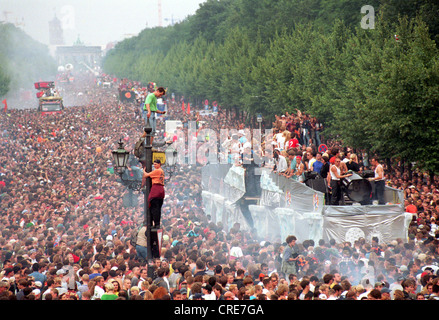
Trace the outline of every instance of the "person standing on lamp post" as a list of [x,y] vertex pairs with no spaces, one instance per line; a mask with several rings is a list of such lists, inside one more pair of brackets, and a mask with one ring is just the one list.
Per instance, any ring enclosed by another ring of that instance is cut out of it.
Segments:
[[150,122],[150,125],[152,129],[151,134],[151,144],[153,143],[153,139],[156,132],[156,125],[157,119],[156,115],[157,113],[161,114],[165,114],[167,112],[158,110],[157,105],[157,99],[160,98],[166,94],[166,90],[162,87],[158,87],[155,91],[149,94],[148,95],[145,100],[144,107],[144,117],[145,123],[146,125],[149,118]]

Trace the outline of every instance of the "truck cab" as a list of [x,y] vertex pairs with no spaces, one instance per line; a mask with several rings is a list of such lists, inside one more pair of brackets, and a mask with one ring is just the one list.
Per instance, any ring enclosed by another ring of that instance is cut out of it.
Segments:
[[62,97],[40,97],[39,102],[38,111],[42,113],[43,115],[48,114],[62,113],[64,109]]

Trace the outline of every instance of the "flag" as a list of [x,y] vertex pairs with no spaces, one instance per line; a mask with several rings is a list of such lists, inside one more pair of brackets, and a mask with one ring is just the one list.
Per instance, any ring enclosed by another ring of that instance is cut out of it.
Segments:
[[119,97],[121,102],[125,101],[128,102],[132,102],[134,101],[136,97],[135,98],[135,93],[131,91],[127,90],[122,90]]
[[7,110],[7,101],[5,98],[2,102],[4,105],[4,112],[8,111]]
[[190,105],[188,102],[187,110],[187,114],[190,114]]
[[182,110],[184,113],[185,109],[185,105],[183,101],[182,106]]

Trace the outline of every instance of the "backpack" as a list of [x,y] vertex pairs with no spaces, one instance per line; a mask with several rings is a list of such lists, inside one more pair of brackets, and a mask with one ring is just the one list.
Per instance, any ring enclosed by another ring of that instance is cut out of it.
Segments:
[[144,154],[145,150],[144,145],[144,139],[142,136],[135,144],[134,151],[134,155],[138,158],[142,158]]
[[137,239],[138,233],[142,226],[141,226],[137,228],[136,227],[133,231],[132,229],[130,239],[130,243],[134,248],[137,244]]

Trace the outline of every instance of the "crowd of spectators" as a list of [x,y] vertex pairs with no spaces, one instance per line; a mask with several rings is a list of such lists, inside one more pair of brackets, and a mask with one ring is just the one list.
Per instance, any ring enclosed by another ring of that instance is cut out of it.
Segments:
[[[354,243],[341,243],[298,239],[296,250],[300,253],[295,274],[284,274],[280,271],[285,243],[270,243],[257,238],[255,234],[236,224],[227,233],[222,224],[213,222],[204,214],[201,196],[201,163],[181,165],[166,186],[166,196],[162,210],[163,239],[160,257],[150,263],[138,258],[130,237],[143,223],[143,194],[139,193],[139,206],[127,207],[122,199],[129,192],[120,182],[113,169],[111,151],[117,148],[117,143],[121,137],[127,150],[131,151],[142,133],[143,121],[138,104],[120,104],[116,90],[101,89],[92,82],[81,86],[81,95],[73,94],[70,99],[82,99],[76,106],[67,107],[63,114],[43,117],[34,110],[11,109],[0,115],[0,194],[1,208],[0,229],[1,267],[0,300],[291,300],[312,300],[361,299],[376,300],[438,299],[438,244],[436,228],[438,196],[437,183],[417,172],[410,178],[399,170],[386,168],[388,185],[404,189],[408,208],[414,215],[407,239],[396,239],[390,243],[369,243],[360,238]],[[273,135],[265,141],[281,152],[287,152],[290,146],[305,155],[323,142],[320,121],[298,112],[275,118]],[[198,123],[198,132],[207,127],[219,133],[221,129],[253,129],[234,113],[220,109],[217,114],[201,117],[195,112],[188,112],[181,108],[181,101],[168,100],[167,118],[182,120],[186,140],[189,121]],[[336,148],[347,154],[353,151],[326,140],[329,149]],[[164,120],[162,116],[158,121],[158,137],[164,138]],[[361,154],[359,164],[367,167],[367,157]],[[205,143],[206,137],[197,136],[198,143]]]

